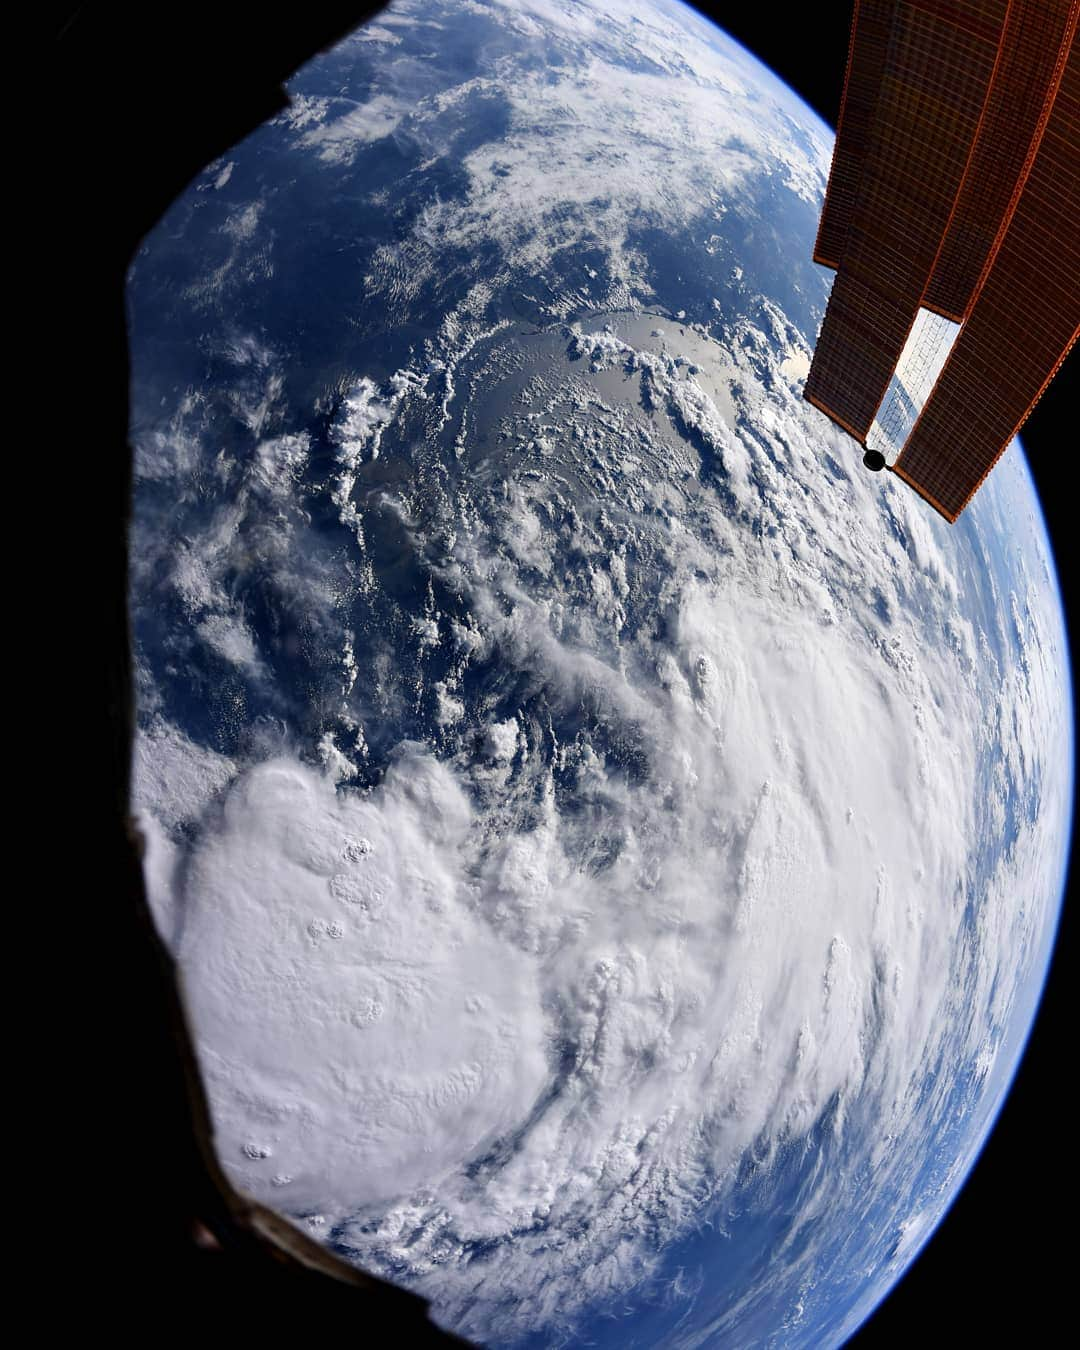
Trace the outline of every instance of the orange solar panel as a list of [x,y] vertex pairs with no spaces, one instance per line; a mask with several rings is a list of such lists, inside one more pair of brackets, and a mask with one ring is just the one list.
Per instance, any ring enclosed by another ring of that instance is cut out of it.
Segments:
[[935,267],[922,301],[925,307],[961,323],[974,297],[976,284],[1022,170],[1041,115],[1070,17],[1070,0],[1012,0],[1007,15],[994,76],[972,152]]
[[892,0],[856,0],[835,148],[813,256],[815,261],[835,269],[839,266],[857,196],[859,180],[883,72],[892,12]]
[[993,71],[1008,0],[901,0],[892,4],[885,63],[842,256],[805,389],[806,397],[863,440],[884,396],[916,316],[961,183]]
[[[892,469],[950,520],[955,520],[1032,408],[1080,332],[1080,75],[1075,45],[1079,0],[859,0],[855,13],[843,112],[819,237],[836,255],[837,272],[804,394],[864,445],[920,306],[961,323],[958,337]],[[887,27],[879,90],[872,104],[862,83],[878,57]]]
[[1056,92],[1049,90],[1047,123],[1027,175],[956,343],[893,469],[951,520],[955,520],[1015,435],[1080,333],[1080,51],[1071,37],[1066,44],[1067,59]]

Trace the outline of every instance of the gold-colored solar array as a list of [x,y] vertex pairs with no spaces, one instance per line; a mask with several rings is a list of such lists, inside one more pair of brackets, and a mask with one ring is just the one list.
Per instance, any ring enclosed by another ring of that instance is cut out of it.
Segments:
[[956,519],[1024,421],[1080,332],[1080,54],[1075,45],[1079,0],[856,0],[840,124],[814,258],[837,271],[804,396],[864,444],[921,307],[962,324],[948,357],[892,469],[952,522]]

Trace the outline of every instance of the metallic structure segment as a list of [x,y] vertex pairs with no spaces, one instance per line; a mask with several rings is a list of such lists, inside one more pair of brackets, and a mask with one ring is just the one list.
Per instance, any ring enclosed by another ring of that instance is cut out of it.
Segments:
[[954,522],[1035,405],[1080,333],[1080,75],[1075,41],[1080,0],[856,0],[841,120],[814,258],[838,269],[803,395],[864,446],[877,468],[884,464]]
[[883,73],[845,244],[806,387],[807,396],[864,440],[884,397],[916,317],[960,188],[989,88],[1008,0],[894,0]]
[[970,160],[933,273],[923,298],[924,307],[960,323],[974,302],[978,280],[1023,169],[1043,113],[1047,92],[1053,83],[1060,50],[1069,30],[1071,8],[1067,0],[1011,0],[1002,36],[998,62]]
[[1059,81],[1048,90],[1045,128],[1021,188],[985,269],[973,303],[949,357],[893,469],[954,522],[1016,434],[1080,334],[1080,49],[1074,42],[1077,5],[1072,6],[1071,31],[1065,35]]
[[858,186],[885,65],[892,6],[889,0],[855,0],[855,12],[852,25],[836,143],[813,255],[814,261],[834,269],[839,267],[858,193]]

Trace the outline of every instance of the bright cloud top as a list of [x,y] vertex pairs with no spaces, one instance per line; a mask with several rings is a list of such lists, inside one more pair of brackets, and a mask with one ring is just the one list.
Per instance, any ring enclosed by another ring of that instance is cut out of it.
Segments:
[[[694,507],[672,498],[662,463],[646,460],[620,506],[592,484],[519,469],[513,487],[463,480],[451,554],[434,564],[424,532],[406,529],[418,565],[433,566],[468,617],[467,660],[439,688],[454,754],[403,742],[379,787],[359,793],[292,759],[263,762],[236,779],[190,857],[183,884],[180,956],[205,1053],[224,1160],[246,1190],[303,1215],[376,1270],[400,1259],[459,1327],[487,1337],[558,1319],[643,1277],[669,1242],[732,1186],[749,1151],[763,1163],[837,1105],[833,1129],[874,1113],[881,1170],[901,1169],[890,1142],[915,1134],[920,1085],[951,1042],[963,1005],[974,1029],[988,1025],[1016,923],[1014,870],[993,877],[980,920],[995,956],[991,975],[959,941],[976,867],[986,659],[954,613],[957,589],[944,534],[899,492],[892,503],[924,565],[864,526],[861,482],[847,506],[823,476],[799,396],[782,382],[752,394],[753,357],[728,350],[759,428],[782,427],[790,474],[812,488],[796,498],[776,479],[774,518],[785,543],[760,550],[708,495]],[[680,426],[739,449],[734,485],[767,471],[693,379],[610,334],[572,340],[598,374],[615,366],[642,378]],[[556,724],[586,706],[625,749],[615,755],[582,738],[555,746],[528,715],[486,718],[466,690],[467,663],[493,655],[543,698]],[[359,429],[353,400],[343,404],[353,469],[373,452],[409,399],[430,402],[421,381],[397,380],[401,398]],[[567,544],[555,523],[573,501],[582,510],[572,545],[586,572],[572,588],[562,574]],[[1049,750],[1045,707],[1017,691],[1025,743]],[[869,573],[895,621],[886,632],[860,579]],[[1033,889],[1044,862],[1020,850]],[[512,1312],[491,1319],[507,1288],[516,1289]],[[644,604],[651,618],[627,632],[627,615]],[[760,353],[759,330],[746,329],[743,353]],[[483,1266],[469,1266],[466,1253],[490,1242]],[[363,532],[363,520],[343,505],[342,522]]]
[[[132,581],[141,705],[135,784],[155,916],[179,958],[228,1174],[359,1262],[433,1297],[439,1319],[482,1340],[573,1334],[578,1316],[664,1272],[666,1253],[730,1209],[789,1150],[806,1154],[805,1196],[767,1273],[693,1335],[735,1335],[749,1306],[777,1298],[790,1340],[818,1343],[827,1282],[865,1273],[844,1325],[850,1331],[931,1231],[979,1146],[1007,1082],[1051,929],[1070,805],[1062,748],[1071,739],[1065,647],[1050,561],[1016,450],[1008,454],[961,529],[951,530],[896,484],[850,470],[850,445],[800,397],[825,283],[794,264],[768,285],[821,196],[828,153],[821,126],[749,58],[680,6],[526,3],[400,6],[300,76],[291,110],[209,172],[191,214],[150,246],[164,255],[186,227],[208,252],[175,287],[192,335],[159,375],[157,345],[135,341],[139,486]],[[817,1245],[822,1215],[862,1245],[847,1266]],[[289,230],[310,262],[308,311],[290,289]],[[451,33],[475,23],[461,79],[438,64]],[[169,288],[147,285],[146,326]],[[282,277],[285,319],[264,300]],[[960,1077],[973,1086],[960,1110],[950,1094]]]

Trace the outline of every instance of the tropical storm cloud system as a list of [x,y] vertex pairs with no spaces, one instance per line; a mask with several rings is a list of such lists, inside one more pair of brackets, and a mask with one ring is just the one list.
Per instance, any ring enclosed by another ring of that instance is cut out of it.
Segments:
[[1060,905],[1072,799],[1072,692],[1060,597],[1041,513],[1018,442],[952,528],[900,482],[865,474],[845,435],[801,397],[832,276],[810,260],[833,148],[831,131],[757,59],[688,7],[660,0],[598,5],[547,0],[401,0],[289,81],[290,106],[198,176],[142,244],[129,275],[135,494],[130,595],[138,698],[134,796],[154,917],[179,966],[226,1174],[352,1262],[425,1295],[438,1324],[492,1346],[837,1345],[863,1322],[927,1240],[969,1171],[1007,1090],[1040,995]]

